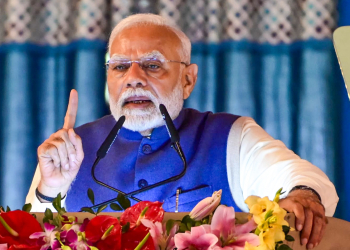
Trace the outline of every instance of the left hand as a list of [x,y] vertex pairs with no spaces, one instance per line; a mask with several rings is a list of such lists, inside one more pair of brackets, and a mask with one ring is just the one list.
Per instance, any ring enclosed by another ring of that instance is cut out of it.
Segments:
[[280,200],[279,203],[280,206],[289,212],[293,212],[296,218],[295,225],[296,229],[301,232],[301,244],[303,245],[307,244],[307,248],[311,249],[317,246],[320,242],[325,232],[327,221],[325,214],[325,210],[323,206],[318,198],[315,194],[308,190],[300,190],[295,190],[288,194],[286,198]]

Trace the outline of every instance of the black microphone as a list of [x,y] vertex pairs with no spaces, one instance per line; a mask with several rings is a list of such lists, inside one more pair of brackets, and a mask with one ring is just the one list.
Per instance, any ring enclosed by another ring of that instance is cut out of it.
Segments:
[[106,154],[107,154],[116,138],[122,126],[125,121],[125,116],[121,116],[118,120],[117,122],[110,132],[107,137],[98,150],[96,154],[96,156],[100,158],[100,159],[104,158]]
[[[100,158],[98,156],[92,168],[92,175],[95,181],[100,184],[121,194],[125,196],[125,197],[129,197],[137,201],[142,201],[132,196],[146,191],[166,184],[177,180],[181,178],[185,175],[187,168],[187,163],[186,159],[179,142],[180,138],[178,133],[167,110],[162,103],[159,107],[164,120],[165,120],[167,131],[168,131],[172,146],[180,157],[183,163],[183,170],[178,174],[169,178],[151,185],[142,188],[128,193],[123,192],[106,184],[102,182],[97,180],[94,174],[94,170]],[[100,206],[109,204],[118,200],[115,198],[90,207],[91,208],[96,208]],[[109,149],[110,145],[104,147]],[[113,143],[115,136],[114,139],[109,141]],[[105,141],[106,142],[109,136],[108,136]],[[117,124],[120,122],[118,120]]]
[[[119,193],[124,196],[127,194],[115,188],[110,186],[107,184],[103,182],[98,180],[95,175],[95,169],[100,160],[107,154],[116,138],[122,126],[125,121],[125,116],[121,116],[108,135],[98,150],[96,154],[96,158],[92,167],[91,172],[92,177],[96,183],[97,183],[103,186]],[[140,200],[136,198],[132,197],[129,197],[139,202]],[[94,208],[98,206],[94,206],[90,208]]]
[[162,103],[161,105],[160,103],[159,108],[164,120],[165,120],[167,130],[172,143],[179,142],[180,140],[179,134],[178,133],[167,110],[165,106]]

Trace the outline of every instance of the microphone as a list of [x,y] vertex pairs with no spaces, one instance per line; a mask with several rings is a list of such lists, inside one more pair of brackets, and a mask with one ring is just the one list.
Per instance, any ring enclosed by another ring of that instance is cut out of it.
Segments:
[[[119,193],[124,196],[127,194],[115,188],[110,186],[107,184],[103,182],[98,180],[95,175],[95,169],[100,160],[105,157],[115,140],[122,126],[125,121],[125,116],[121,116],[108,135],[98,150],[96,154],[96,158],[91,170],[91,175],[95,182],[101,185]],[[140,200],[136,198],[132,197],[129,197],[139,202]],[[90,208],[93,208],[98,206],[94,206]]]
[[[94,164],[92,168],[92,174],[93,178],[97,183],[117,192],[126,197],[129,197],[139,202],[140,200],[132,196],[146,191],[166,184],[177,180],[181,178],[185,175],[187,168],[187,163],[186,159],[179,142],[180,138],[178,133],[167,110],[163,104],[160,104],[159,108],[164,120],[165,120],[167,130],[173,147],[180,157],[183,163],[183,168],[182,172],[176,175],[162,181],[156,183],[134,191],[127,193],[121,191],[106,184],[102,182],[97,180],[94,174],[94,170],[97,164],[100,159],[99,154],[105,156],[109,149],[111,145],[114,141],[124,121],[125,121],[125,116],[119,128],[119,129],[115,129],[122,118],[120,118],[115,126],[107,137],[105,141],[99,150],[99,152],[101,148],[101,153],[97,153],[97,157]],[[90,207],[90,208],[94,208],[111,203],[117,201],[117,198],[115,198]],[[111,133],[115,130],[117,130],[113,133]],[[102,147],[104,148],[102,152]]]
[[98,150],[96,154],[96,156],[100,158],[100,159],[104,158],[106,154],[107,154],[115,140],[122,126],[125,121],[125,116],[121,116],[118,120],[117,122],[110,132],[107,137]]
[[178,133],[167,110],[165,106],[162,103],[161,105],[160,103],[159,108],[164,120],[165,120],[167,130],[172,143],[179,142],[180,140],[179,134]]

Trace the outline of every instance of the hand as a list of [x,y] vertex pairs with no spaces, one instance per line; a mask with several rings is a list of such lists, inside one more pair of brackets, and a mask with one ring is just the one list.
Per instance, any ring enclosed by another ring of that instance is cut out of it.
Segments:
[[[72,182],[75,178],[78,172],[84,157],[84,155],[81,138],[77,135],[75,133],[73,129],[76,118],[78,106],[78,94],[76,90],[72,90],[70,94],[69,102],[64,122],[63,128],[52,135],[38,147],[38,153],[39,165],[41,172],[41,180],[38,186],[38,191],[48,197],[56,197],[61,192],[62,197],[66,194]],[[45,200],[39,199],[43,202]]]
[[308,190],[299,190],[301,189],[290,192],[286,198],[280,200],[279,205],[286,210],[295,214],[296,218],[295,226],[298,231],[301,231],[301,244],[303,245],[307,244],[307,248],[311,249],[317,246],[321,240],[325,232],[327,221],[325,214],[325,210],[323,206],[320,202],[318,198],[315,194]]

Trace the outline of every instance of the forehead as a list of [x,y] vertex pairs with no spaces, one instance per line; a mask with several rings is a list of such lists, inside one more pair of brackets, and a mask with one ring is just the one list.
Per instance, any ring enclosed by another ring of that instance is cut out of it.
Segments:
[[168,59],[175,60],[179,60],[181,57],[181,41],[174,32],[167,28],[162,26],[152,25],[146,24],[148,25],[143,25],[131,27],[125,29],[118,34],[113,41],[110,48],[111,55],[116,54],[120,55],[124,55],[132,59],[136,59],[140,56],[154,51],[158,51],[162,54]]

